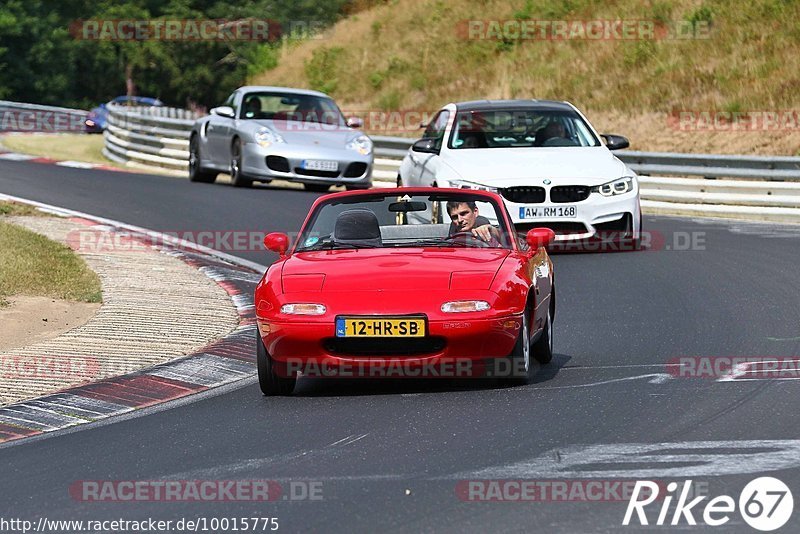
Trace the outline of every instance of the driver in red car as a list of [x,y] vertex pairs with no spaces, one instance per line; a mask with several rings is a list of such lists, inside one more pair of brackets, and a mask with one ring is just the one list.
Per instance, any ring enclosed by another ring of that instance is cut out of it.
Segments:
[[452,236],[459,233],[471,233],[473,236],[486,242],[491,242],[493,239],[499,242],[500,237],[497,228],[494,227],[487,218],[479,215],[479,211],[474,201],[466,202],[448,202],[446,206],[447,211],[452,221],[450,226],[449,235]]

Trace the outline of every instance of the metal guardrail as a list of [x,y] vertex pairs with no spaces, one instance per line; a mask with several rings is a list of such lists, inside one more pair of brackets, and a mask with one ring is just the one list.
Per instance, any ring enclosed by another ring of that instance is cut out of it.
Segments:
[[[640,175],[640,188],[643,208],[653,213],[674,213],[696,215],[715,215],[779,221],[800,222],[800,157],[743,156],[617,151],[616,155]],[[104,154],[111,159],[122,162],[132,162],[138,166],[156,166],[184,173],[188,166],[188,142],[191,126],[199,115],[173,108],[131,108],[117,106],[109,108],[109,126],[106,132]],[[395,182],[401,160],[414,140],[400,137],[372,136],[375,146],[375,165],[373,179],[377,186],[390,187]],[[704,178],[733,178],[729,179],[708,179]]]
[[[616,156],[627,164],[636,172],[643,175],[696,176],[714,178],[725,177],[776,180],[800,180],[800,157],[723,155],[645,152],[624,150],[615,152]],[[388,158],[402,158],[414,140],[410,138],[373,136],[376,147],[376,155]]]
[[85,128],[84,122],[88,112],[84,110],[60,107],[0,100],[0,132],[43,132],[48,133],[83,132]]
[[107,128],[104,133],[105,140],[103,154],[110,159],[122,163],[132,163],[141,166],[155,166],[178,171],[188,171],[189,145],[189,137],[192,125],[201,114],[182,109],[166,107],[136,107],[109,105],[108,110]]

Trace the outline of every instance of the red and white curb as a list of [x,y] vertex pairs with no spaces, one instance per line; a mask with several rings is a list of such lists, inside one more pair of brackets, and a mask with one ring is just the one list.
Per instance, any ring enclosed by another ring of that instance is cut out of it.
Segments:
[[61,166],[82,169],[96,169],[121,172],[133,172],[128,170],[108,165],[68,160],[59,160],[26,154],[3,151],[0,154],[0,160],[13,161],[23,161],[35,163],[49,164],[53,164]]
[[[93,422],[201,392],[253,376],[256,370],[254,343],[256,332],[253,297],[255,287],[265,266],[162,235],[162,242],[173,244],[158,247],[196,268],[223,288],[228,293],[237,309],[239,317],[239,327],[221,339],[192,354],[140,371],[73,387],[34,399],[13,404],[0,408],[0,443],[3,443]],[[142,238],[143,243],[149,242],[148,237],[159,233],[118,222],[67,209],[0,194],[0,200],[10,200],[35,206],[51,213],[79,218]]]

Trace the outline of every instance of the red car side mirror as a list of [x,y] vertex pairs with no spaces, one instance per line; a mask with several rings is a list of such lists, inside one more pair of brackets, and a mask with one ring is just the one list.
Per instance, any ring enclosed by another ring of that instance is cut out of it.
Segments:
[[555,237],[554,231],[548,228],[538,227],[540,228],[534,228],[528,231],[526,235],[526,242],[531,247],[531,251],[535,253],[539,248],[547,245],[554,241]]
[[264,239],[265,248],[271,251],[276,252],[280,255],[284,256],[289,246],[289,239],[287,235],[279,232],[274,232],[266,235]]

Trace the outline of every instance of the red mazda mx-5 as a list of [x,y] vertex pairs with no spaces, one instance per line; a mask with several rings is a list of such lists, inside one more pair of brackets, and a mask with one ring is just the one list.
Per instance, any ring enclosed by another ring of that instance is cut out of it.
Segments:
[[291,394],[301,372],[304,376],[413,377],[498,377],[515,384],[529,383],[532,372],[531,357],[543,364],[552,359],[552,326],[555,309],[554,267],[544,247],[555,238],[551,229],[535,227],[519,240],[500,195],[486,191],[430,188],[406,188],[339,193],[322,196],[314,203],[293,246],[285,233],[268,234],[264,244],[281,258],[269,268],[256,288],[255,301],[258,328],[257,359],[260,387],[265,395]]

